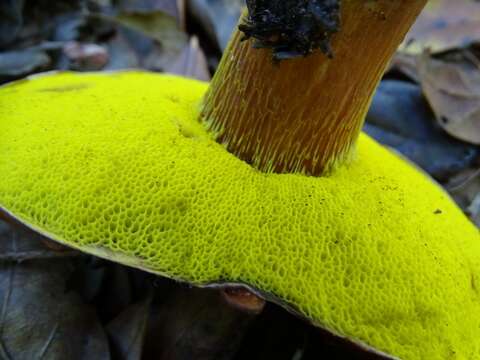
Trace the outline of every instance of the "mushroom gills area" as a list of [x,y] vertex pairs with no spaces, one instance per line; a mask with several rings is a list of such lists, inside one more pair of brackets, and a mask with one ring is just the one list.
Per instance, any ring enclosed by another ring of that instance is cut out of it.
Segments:
[[478,231],[440,188],[415,169],[364,135],[358,140],[356,160],[327,177],[309,177],[298,174],[262,173],[230,154],[207,133],[197,119],[207,84],[172,76],[135,72],[108,74],[55,74],[15,83],[0,89],[0,207],[35,229],[62,243],[84,251],[148,271],[198,285],[228,281],[247,284],[274,297],[327,330],[356,342],[404,359],[478,359],[480,355],[480,237]]

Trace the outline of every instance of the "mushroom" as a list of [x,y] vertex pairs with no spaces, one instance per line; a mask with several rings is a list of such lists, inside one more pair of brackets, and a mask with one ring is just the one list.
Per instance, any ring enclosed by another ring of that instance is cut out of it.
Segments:
[[0,91],[0,206],[3,211],[51,239],[76,249],[200,287],[242,283],[252,292],[277,303],[328,332],[378,354],[405,359],[472,359],[480,357],[480,234],[445,192],[417,169],[360,132],[373,93],[392,54],[424,5],[426,0],[344,0],[339,8],[337,1],[265,1],[248,1],[249,13],[240,30],[235,33],[211,84],[171,76],[134,71],[104,74],[55,73],[7,85]]

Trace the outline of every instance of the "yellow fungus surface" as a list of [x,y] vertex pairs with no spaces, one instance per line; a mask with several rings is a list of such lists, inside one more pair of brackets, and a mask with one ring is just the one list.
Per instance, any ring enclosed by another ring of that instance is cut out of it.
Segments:
[[228,281],[244,283],[277,298],[326,329],[383,352],[405,359],[480,359],[480,234],[442,190],[423,175],[364,135],[359,138],[356,160],[327,177],[316,178],[293,174],[264,174],[228,153],[208,135],[196,119],[207,84],[171,76],[134,72],[110,74],[55,74],[13,84],[0,89],[0,206],[34,228],[67,245],[155,273],[199,285]]

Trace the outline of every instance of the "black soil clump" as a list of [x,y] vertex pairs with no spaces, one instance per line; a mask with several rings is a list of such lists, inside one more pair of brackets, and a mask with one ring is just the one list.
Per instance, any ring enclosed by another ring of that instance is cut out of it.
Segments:
[[340,0],[247,0],[248,14],[243,24],[238,27],[245,35],[244,39],[255,38],[254,47],[259,48],[272,48],[274,60],[278,61],[306,56],[319,49],[329,57],[333,56],[330,44],[331,36],[340,30]]

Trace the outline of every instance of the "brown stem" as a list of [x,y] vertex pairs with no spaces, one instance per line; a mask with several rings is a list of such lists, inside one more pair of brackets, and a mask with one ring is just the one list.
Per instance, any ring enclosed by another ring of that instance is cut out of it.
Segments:
[[223,143],[229,151],[262,171],[295,172],[318,175],[351,158],[353,146],[358,136],[375,89],[391,57],[425,4],[427,0],[343,0],[341,10],[341,31],[335,36],[332,43],[334,58],[330,59],[318,52],[308,57],[290,60],[275,64],[270,50],[252,48],[251,41],[241,41],[242,35],[238,30],[234,35],[207,93],[201,117],[216,137],[218,142]]

